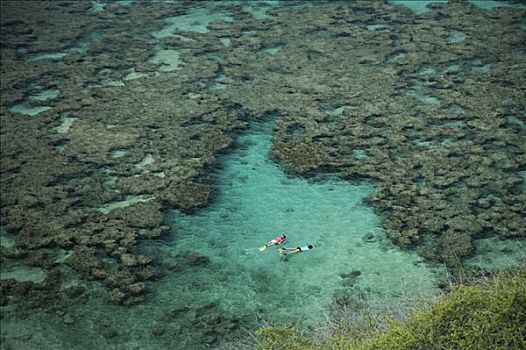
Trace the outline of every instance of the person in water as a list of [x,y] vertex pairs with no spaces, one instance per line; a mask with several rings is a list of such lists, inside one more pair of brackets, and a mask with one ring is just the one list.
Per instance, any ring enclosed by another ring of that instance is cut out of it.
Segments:
[[278,248],[278,252],[280,256],[286,256],[290,254],[299,253],[307,251],[312,249],[315,247],[311,244],[308,244],[304,246],[300,246],[293,248],[288,248],[284,247]]
[[269,246],[277,245],[285,243],[286,239],[286,235],[285,234],[281,234],[277,236],[273,238],[273,239],[266,243],[266,247],[271,247]]

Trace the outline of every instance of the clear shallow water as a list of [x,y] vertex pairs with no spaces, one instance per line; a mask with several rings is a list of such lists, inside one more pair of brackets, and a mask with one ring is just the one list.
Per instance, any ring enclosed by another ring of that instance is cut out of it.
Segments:
[[[447,3],[447,0],[390,0],[387,2],[393,5],[404,6],[411,10],[415,15],[420,15],[433,10],[427,6],[429,5],[444,3]],[[470,0],[471,4],[478,8],[489,10],[496,8],[503,7],[523,8],[524,4],[509,2],[511,1],[499,0]]]
[[520,266],[522,262],[526,261],[526,244],[522,241],[502,240],[497,237],[488,237],[480,239],[474,241],[475,255],[469,258],[464,262],[466,266],[473,267],[477,267],[492,270],[507,268],[511,268],[516,266]]
[[[184,305],[212,302],[218,303],[224,312],[282,323],[300,321],[308,323],[319,321],[333,300],[334,293],[344,293],[350,297],[366,297],[372,304],[379,303],[384,305],[404,299],[419,299],[436,293],[435,284],[440,269],[428,267],[414,252],[404,252],[387,242],[379,225],[379,219],[371,209],[362,204],[362,199],[373,191],[372,184],[353,185],[334,176],[315,182],[300,178],[289,178],[268,157],[272,136],[271,121],[260,125],[254,125],[252,129],[238,139],[238,148],[224,157],[218,176],[218,196],[210,206],[196,214],[186,215],[175,211],[169,216],[174,235],[170,242],[162,245],[157,242],[146,248],[151,253],[155,253],[168,267],[177,255],[187,252],[197,252],[208,257],[211,264],[198,268],[194,267],[173,273],[169,273],[156,289],[159,298]],[[285,233],[288,240],[286,246],[293,247],[310,243],[316,245],[314,250],[282,259],[273,247],[261,253],[257,248],[279,233]]]

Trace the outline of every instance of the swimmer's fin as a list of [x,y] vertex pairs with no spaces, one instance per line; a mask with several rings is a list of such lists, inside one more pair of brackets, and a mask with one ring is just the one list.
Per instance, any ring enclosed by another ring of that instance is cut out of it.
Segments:
[[259,250],[259,251],[263,251],[266,250],[267,246],[265,245],[264,245],[260,247]]

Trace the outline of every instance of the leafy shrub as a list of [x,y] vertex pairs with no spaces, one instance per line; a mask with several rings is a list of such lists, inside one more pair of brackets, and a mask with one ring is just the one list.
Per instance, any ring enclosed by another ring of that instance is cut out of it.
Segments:
[[299,336],[297,329],[290,327],[283,327],[267,326],[261,328],[256,331],[256,334],[260,340],[257,348],[264,350],[294,350],[311,349],[313,345],[312,341],[306,339]]
[[523,268],[514,274],[504,273],[499,274],[490,281],[480,285],[458,286],[452,292],[435,302],[431,303],[428,309],[416,313],[404,322],[393,322],[386,332],[375,337],[368,339],[361,344],[360,349],[461,349],[465,350],[492,349],[526,349],[526,341],[524,336],[526,332],[526,269]]
[[489,281],[476,285],[458,285],[449,293],[429,303],[428,307],[412,314],[405,320],[386,320],[383,328],[379,327],[377,322],[371,322],[372,319],[379,320],[379,316],[362,317],[361,321],[351,324],[335,323],[329,335],[316,340],[300,336],[297,329],[290,327],[279,327],[267,326],[259,329],[256,334],[259,339],[258,350],[295,350],[316,349],[361,350],[384,349],[388,350],[407,349],[459,349],[468,350],[491,349],[526,349],[526,266],[513,272],[501,272]]

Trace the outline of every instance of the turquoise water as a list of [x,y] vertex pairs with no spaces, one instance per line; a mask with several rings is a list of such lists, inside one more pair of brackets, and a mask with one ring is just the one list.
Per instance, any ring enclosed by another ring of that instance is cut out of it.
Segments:
[[526,245],[524,241],[516,240],[501,240],[497,237],[489,237],[475,240],[473,244],[477,254],[469,258],[464,262],[466,266],[483,268],[489,270],[493,270],[505,268],[510,268],[521,265],[526,259]]
[[436,3],[444,3],[448,1],[446,0],[416,0],[418,1],[412,0],[389,0],[389,3],[394,5],[403,6],[404,6],[408,8],[414,13],[418,15],[431,11],[431,9],[427,7],[428,5]]
[[[2,334],[10,339],[24,339],[14,348],[55,349],[204,349],[217,346],[218,339],[229,341],[266,322],[314,327],[330,318],[332,308],[353,301],[366,301],[368,308],[381,310],[397,308],[406,303],[418,303],[437,294],[436,284],[445,274],[443,267],[426,264],[416,253],[401,250],[388,241],[380,227],[381,219],[361,201],[373,192],[374,185],[367,183],[353,184],[330,174],[311,179],[288,176],[269,156],[273,133],[273,120],[254,123],[236,139],[235,146],[221,157],[214,179],[217,195],[208,207],[191,214],[173,211],[167,216],[173,232],[163,239],[142,243],[140,249],[154,258],[162,273],[142,302],[131,307],[107,304],[108,291],[96,283],[90,283],[83,303],[62,305],[58,308],[21,315],[14,305],[5,306],[4,312],[18,314],[2,324]],[[309,243],[315,246],[313,250],[282,259],[274,247],[260,253],[258,248],[278,233],[286,233],[288,248]],[[39,271],[12,266],[11,275],[39,279]],[[63,288],[81,286],[86,283],[72,277]],[[8,236],[3,235],[2,245],[9,245]]]
[[[334,174],[320,174],[310,179],[289,175],[269,157],[274,131],[274,120],[251,121],[251,125],[237,137],[234,146],[222,154],[209,179],[217,195],[206,207],[188,214],[170,209],[165,219],[172,229],[167,237],[138,244],[138,249],[155,259],[153,265],[161,270],[160,278],[146,282],[147,292],[137,296],[137,303],[130,306],[110,304],[112,289],[89,277],[85,280],[64,265],[73,250],[43,250],[56,270],[64,274],[57,289],[64,294],[78,287],[80,296],[73,294],[71,303],[55,300],[34,312],[25,299],[2,307],[2,338],[7,340],[5,349],[201,349],[216,346],[219,339],[231,340],[267,322],[315,327],[329,318],[333,307],[349,302],[365,300],[368,307],[384,310],[409,302],[415,304],[437,294],[437,284],[447,275],[443,266],[430,264],[415,252],[402,250],[390,242],[382,228],[382,219],[363,202],[376,189],[373,182],[349,182]],[[275,42],[263,34],[266,24],[248,25],[253,31],[237,31],[236,27],[245,12],[258,21],[279,18],[279,5],[287,4],[293,10],[316,9],[315,2],[302,4],[284,1],[244,2],[204,2],[193,8],[159,14],[157,26],[141,34],[153,43],[149,53],[114,77],[109,67],[97,72],[108,78],[99,82],[87,81],[79,90],[92,85],[105,89],[101,95],[156,77],[173,77],[175,81],[186,74],[194,55],[208,56],[218,67],[207,79],[197,82],[226,100],[232,99],[233,76],[242,79],[242,71],[232,68],[239,63],[215,50],[219,44],[231,49],[231,55],[245,45],[254,45],[254,53],[265,52],[278,59],[289,50],[287,40]],[[448,113],[470,114],[469,106],[436,91],[430,83],[444,76],[444,64],[448,73],[476,72],[482,79],[499,69],[498,63],[474,56],[459,60],[422,63],[412,76],[401,76],[410,86],[401,92],[425,107],[447,106]],[[7,110],[17,116],[31,116],[27,120],[43,120],[56,111],[55,121],[43,123],[59,136],[52,145],[60,154],[65,146],[59,141],[72,135],[70,131],[90,123],[86,115],[68,110],[79,101],[56,105],[75,94],[49,84],[29,89]],[[472,241],[475,255],[464,260],[465,266],[493,269],[520,265],[526,258],[523,241],[502,241],[493,236]],[[24,59],[35,64],[90,55],[89,48],[109,38],[95,32],[56,52],[15,49]],[[44,268],[20,264],[13,259],[2,265],[2,279],[40,283],[51,274]],[[279,233],[288,235],[287,248],[310,243],[316,247],[311,251],[282,258],[274,247],[260,253],[258,248]],[[308,99],[323,98],[329,103],[319,111],[333,118],[348,118],[356,107],[325,92],[309,94]],[[143,155],[125,165],[164,178],[163,159],[146,146]],[[92,208],[106,215],[114,210],[154,199],[153,195],[134,193]],[[398,33],[396,24],[378,16],[362,24],[368,33],[354,32],[350,36],[383,35],[389,32]],[[439,1],[387,1],[390,5],[408,6],[418,20],[445,2]],[[468,45],[476,36],[472,32],[447,28],[440,40],[448,40],[452,48]],[[524,5],[493,1],[471,1],[478,11],[500,7],[519,7]],[[401,64],[415,53],[399,50],[394,43],[386,62]],[[95,1],[85,8],[90,16],[104,15],[113,4]],[[0,245],[6,249],[15,247],[15,235],[0,228]],[[109,150],[109,158],[116,159],[131,156],[134,150],[118,146]],[[373,159],[366,148],[353,147],[352,157],[365,161]],[[317,56],[325,47],[315,36],[307,35],[306,45],[313,45]],[[518,110],[506,117],[507,122],[523,128],[523,119]],[[210,32],[209,27],[216,25],[213,35],[187,48],[180,43],[195,41]],[[448,125],[465,129],[473,127],[462,120],[451,120]],[[116,175],[107,177],[102,187],[110,190],[118,179]],[[102,160],[92,171],[113,175]],[[199,90],[192,86],[187,90],[189,99],[199,98]],[[430,148],[438,142],[414,140],[416,145]],[[279,106],[286,97],[265,99]],[[120,6],[133,8],[133,1],[117,1]],[[364,98],[358,99],[376,104],[375,96]],[[237,12],[227,7],[238,4],[243,8]],[[455,147],[448,137],[439,142]],[[352,94],[353,90],[341,90],[341,95]],[[189,87],[175,82],[176,89]],[[159,104],[168,102],[159,96]],[[402,22],[410,24],[412,16]]]
[[[262,319],[280,323],[301,322],[309,324],[320,320],[334,300],[334,294],[343,292],[352,298],[366,298],[371,305],[398,303],[402,300],[416,300],[436,294],[435,283],[442,270],[423,263],[415,253],[402,251],[387,241],[380,227],[380,220],[371,209],[362,204],[362,200],[372,192],[373,186],[369,184],[351,184],[332,175],[315,181],[299,178],[288,177],[268,156],[272,138],[272,122],[255,125],[237,140],[237,149],[225,156],[217,176],[218,196],[209,207],[195,214],[188,215],[172,211],[170,218],[173,234],[171,240],[165,244],[153,243],[147,250],[158,255],[165,266],[170,266],[177,256],[191,252],[206,256],[211,262],[203,267],[186,269],[167,276],[156,290],[160,299],[185,305],[209,301],[218,303],[224,312],[239,315],[252,315]],[[279,257],[275,247],[262,252],[257,248],[280,232],[287,235],[286,246],[293,247],[310,243],[316,247],[311,251],[283,258]]]
[[[444,3],[447,3],[447,0],[389,0],[388,2],[393,5],[404,6],[411,10],[414,14],[419,15],[429,12],[432,10],[428,5]],[[510,2],[510,1],[501,0],[497,1],[493,0],[470,0],[470,3],[474,6],[478,8],[489,10],[491,9],[504,7],[505,8],[509,7],[514,8],[524,8],[524,4]]]

